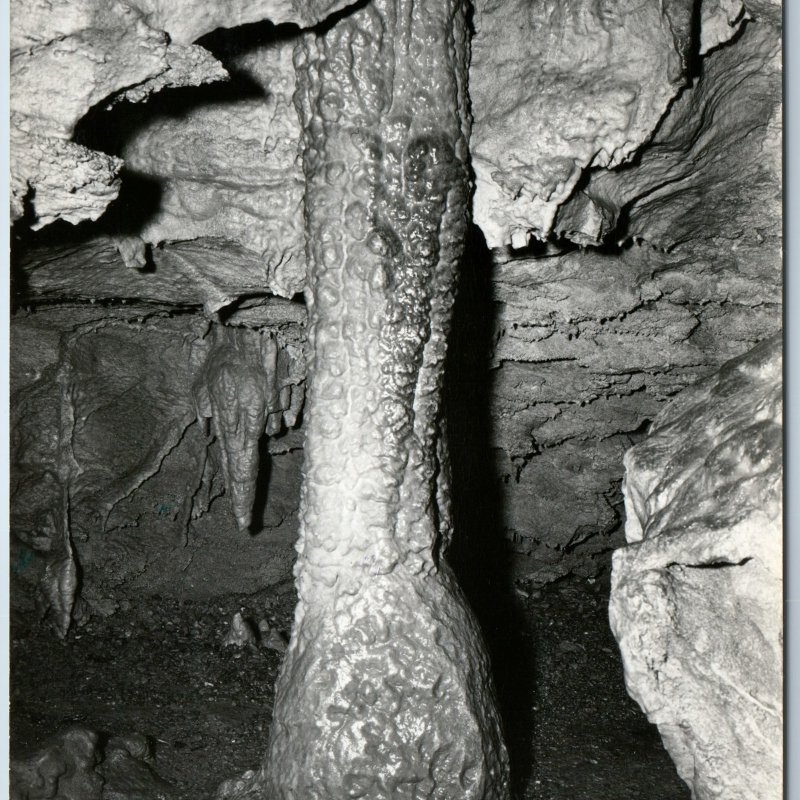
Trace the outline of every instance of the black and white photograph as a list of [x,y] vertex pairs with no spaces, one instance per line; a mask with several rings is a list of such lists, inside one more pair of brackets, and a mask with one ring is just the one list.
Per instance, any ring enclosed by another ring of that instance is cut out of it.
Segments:
[[788,214],[783,4],[772,0],[9,0],[7,81],[8,287],[4,318],[6,633],[8,796],[12,800],[786,800],[786,587],[784,389]]

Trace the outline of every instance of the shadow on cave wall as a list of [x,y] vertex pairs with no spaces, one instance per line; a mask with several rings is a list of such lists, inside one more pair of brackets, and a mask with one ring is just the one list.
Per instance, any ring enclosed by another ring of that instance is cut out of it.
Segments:
[[502,496],[492,448],[490,405],[491,372],[489,367],[496,320],[496,307],[493,299],[491,254],[479,229],[472,225],[468,239],[457,292],[446,372],[445,403],[452,468],[452,492],[455,534],[447,557],[482,628],[490,654],[511,763],[513,789],[518,790],[525,786],[532,770],[531,745],[534,734],[534,722],[530,700],[534,675],[530,645],[522,643],[523,610],[515,601],[511,572],[510,553],[505,543],[502,525]]
[[[95,105],[77,123],[72,140],[95,151],[121,156],[127,144],[144,128],[157,120],[182,120],[205,106],[233,105],[247,99],[266,98],[265,89],[248,72],[237,65],[236,59],[262,46],[275,45],[299,37],[299,28],[291,23],[278,25],[266,21],[227,29],[217,29],[197,41],[223,63],[230,76],[230,80],[203,85],[165,88],[143,102],[122,101],[109,107],[110,96]],[[12,233],[12,299],[27,296],[25,277],[18,265],[23,253],[31,246],[81,245],[103,235],[136,236],[160,210],[164,188],[158,179],[137,172],[126,166],[120,172],[121,186],[119,194],[98,220],[72,224],[59,220],[40,231],[30,231],[30,214],[15,224]]]
[[124,148],[141,130],[156,120],[183,120],[198,109],[211,105],[233,105],[248,99],[267,98],[267,93],[262,85],[246,70],[237,65],[236,59],[262,47],[274,45],[297,38],[300,29],[294,24],[275,25],[268,21],[239,26],[231,29],[217,29],[196,41],[221,62],[229,74],[229,80],[196,86],[169,87],[159,91],[143,102],[122,101],[108,108],[107,101],[102,101],[91,108],[78,123],[73,137],[75,141],[92,149],[120,156]]

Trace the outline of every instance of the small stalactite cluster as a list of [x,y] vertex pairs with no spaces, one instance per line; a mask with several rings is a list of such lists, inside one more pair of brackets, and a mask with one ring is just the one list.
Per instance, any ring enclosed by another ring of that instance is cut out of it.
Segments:
[[[169,454],[181,444],[187,428],[196,418],[208,438],[198,454],[198,482],[208,492],[218,464],[239,530],[250,529],[259,469],[259,446],[263,436],[276,436],[299,424],[305,396],[303,352],[296,335],[277,324],[252,327],[217,324],[193,326],[180,340],[158,315],[151,320],[118,324],[91,322],[64,333],[51,362],[34,381],[17,388],[10,443],[14,468],[11,492],[14,537],[29,562],[35,552],[44,562],[35,586],[35,612],[63,639],[88,610],[81,598],[80,544],[107,533],[111,516],[122,503],[136,494],[162,467]],[[201,501],[189,480],[183,502],[186,536],[190,520],[207,512],[209,497]],[[186,359],[167,380],[136,381],[145,365],[157,377],[166,360],[182,353]],[[98,444],[112,419],[126,419],[118,443],[107,446]],[[165,352],[150,352],[137,361],[133,354],[148,349],[131,343],[133,330]],[[208,458],[209,450],[219,444],[220,458]],[[121,457],[106,464],[111,451]],[[152,410],[142,407],[152,400]]]
[[259,467],[259,443],[263,435],[273,436],[296,424],[304,402],[303,365],[300,350],[281,342],[274,332],[266,329],[258,331],[241,328],[215,326],[208,340],[201,343],[206,356],[193,387],[199,421],[206,423],[210,420],[220,445],[222,466],[226,488],[239,529],[245,532],[251,524]]

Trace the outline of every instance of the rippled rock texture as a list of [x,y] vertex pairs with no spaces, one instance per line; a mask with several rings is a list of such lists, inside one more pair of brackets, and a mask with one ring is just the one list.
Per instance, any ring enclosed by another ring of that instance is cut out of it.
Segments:
[[[455,405],[472,423],[461,427],[459,437],[485,425],[491,487],[500,499],[491,523],[521,557],[519,572],[537,584],[574,571],[592,575],[596,560],[619,542],[621,457],[669,397],[779,329],[781,300],[780,21],[772,3],[702,2],[697,15],[700,40],[687,43],[681,21],[689,6],[644,4],[626,16],[615,4],[590,9],[578,3],[520,9],[514,2],[478,4],[469,84],[475,124],[471,159],[478,174],[475,217],[495,244],[481,199],[483,148],[514,127],[492,104],[507,102],[524,130],[514,142],[536,150],[534,162],[559,185],[542,190],[555,226],[547,245],[512,251],[473,240],[464,268],[481,301],[468,308],[472,332],[459,344],[482,387],[491,375],[483,409],[460,399]],[[306,285],[302,208],[304,181],[298,154],[301,127],[291,100],[297,84],[290,58],[297,33],[258,23],[201,38],[231,77],[222,85],[156,92],[146,104],[123,102],[102,113],[101,104],[77,126],[81,140],[105,151],[103,164],[128,163],[122,195],[92,229],[77,236],[35,237],[19,250],[19,302],[53,302],[65,297],[98,302],[126,300],[197,310],[210,320],[233,313],[257,315],[267,293],[293,297]],[[631,164],[596,163],[586,154],[632,152],[635,140],[639,149]],[[177,15],[151,8],[142,19],[152,27],[178,25]],[[611,100],[631,84],[638,93],[623,115]],[[587,130],[585,137],[569,133],[585,111]],[[468,381],[453,390],[468,400],[476,394]],[[604,93],[595,94],[595,77],[602,66]],[[561,80],[577,87],[571,94],[555,91]],[[73,185],[48,170],[59,190]],[[663,118],[654,97],[670,98]],[[67,192],[70,202],[83,203],[84,192]],[[68,131],[82,107],[70,107]],[[499,93],[495,74],[510,75]],[[629,49],[646,61],[633,67]],[[501,214],[503,230],[514,226]]]
[[591,169],[584,192],[607,209],[620,245],[512,254],[494,250],[492,281],[484,284],[495,302],[486,308],[492,379],[491,402],[491,439],[497,449],[506,534],[520,553],[531,553],[530,575],[538,583],[572,570],[586,573],[595,557],[616,544],[614,530],[619,524],[618,490],[621,458],[670,397],[779,330],[782,286],[781,233],[780,117],[781,113],[780,29],[754,9],[736,40],[707,53],[699,62],[699,74],[680,95],[635,163],[615,170]]
[[[545,240],[555,231],[580,243],[609,231],[608,215],[602,205],[584,201],[576,219],[555,220],[560,206],[571,197],[586,167],[614,168],[629,161],[642,144],[648,140],[681,87],[686,84],[689,62],[710,46],[727,40],[737,31],[743,13],[742,2],[705,2],[696,13],[692,3],[618,0],[599,3],[588,0],[547,0],[543,2],[480,0],[475,5],[473,53],[470,82],[474,122],[472,156],[476,179],[474,214],[490,247],[525,247],[530,236]],[[696,42],[698,24],[704,41]]]
[[[303,393],[302,354],[297,323],[257,321],[258,327],[213,324],[191,315],[175,316],[143,306],[109,308],[87,305],[42,310],[15,321],[12,343],[11,519],[16,542],[11,558],[15,585],[36,585],[38,614],[52,620],[62,637],[73,623],[93,613],[110,613],[133,592],[160,592],[170,586],[187,596],[280,580],[288,573],[298,490],[297,443],[290,443]],[[256,528],[280,529],[286,517],[291,520],[279,536],[237,542],[232,522],[249,529],[256,507]],[[272,497],[268,511],[257,497],[258,468],[272,473]],[[220,550],[242,550],[220,562]],[[225,489],[230,505],[213,502]],[[269,450],[276,454],[269,471]]]
[[116,94],[137,86],[146,97],[148,84],[157,81],[161,86],[192,85],[223,79],[227,73],[208,52],[194,45],[170,45],[164,32],[148,27],[139,10],[122,2],[96,4],[85,0],[81,2],[12,3],[10,88],[12,191],[12,220],[26,216],[33,227],[41,227],[61,218],[73,223],[86,219],[96,220],[120,191],[118,174],[123,162],[70,141],[79,120],[94,104],[111,102]]
[[628,690],[658,728],[679,772],[698,800],[721,797],[769,800],[782,797],[783,657],[782,589],[782,338],[777,335],[725,366],[715,376],[680,394],[656,419],[646,440],[626,453],[626,546],[614,554],[610,619],[623,656]]
[[260,265],[258,279],[261,289],[289,298],[303,290],[306,278],[303,227],[303,177],[299,154],[301,131],[292,98],[296,86],[291,56],[297,38],[275,39],[274,29],[263,25],[252,31],[219,32],[205,42],[223,55],[232,49],[235,54],[224,58],[232,81],[214,97],[187,96],[184,101],[165,95],[152,101],[143,120],[132,107],[119,114],[116,152],[140,178],[160,190],[136,235],[148,244],[214,238],[246,252]]

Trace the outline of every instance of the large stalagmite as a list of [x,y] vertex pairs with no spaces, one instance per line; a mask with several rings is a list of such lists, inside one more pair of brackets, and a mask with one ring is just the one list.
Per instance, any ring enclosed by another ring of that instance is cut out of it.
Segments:
[[298,103],[305,130],[307,252],[310,265],[309,390],[301,528],[296,571],[299,599],[292,638],[279,681],[268,758],[247,794],[247,780],[222,787],[221,796],[319,799],[349,797],[504,798],[507,794],[507,768],[486,658],[478,630],[441,555],[451,536],[447,452],[440,404],[444,362],[456,271],[466,232],[468,192],[466,87],[467,25],[461,2],[379,0],[342,21],[324,35],[307,37],[295,55],[299,79]]

